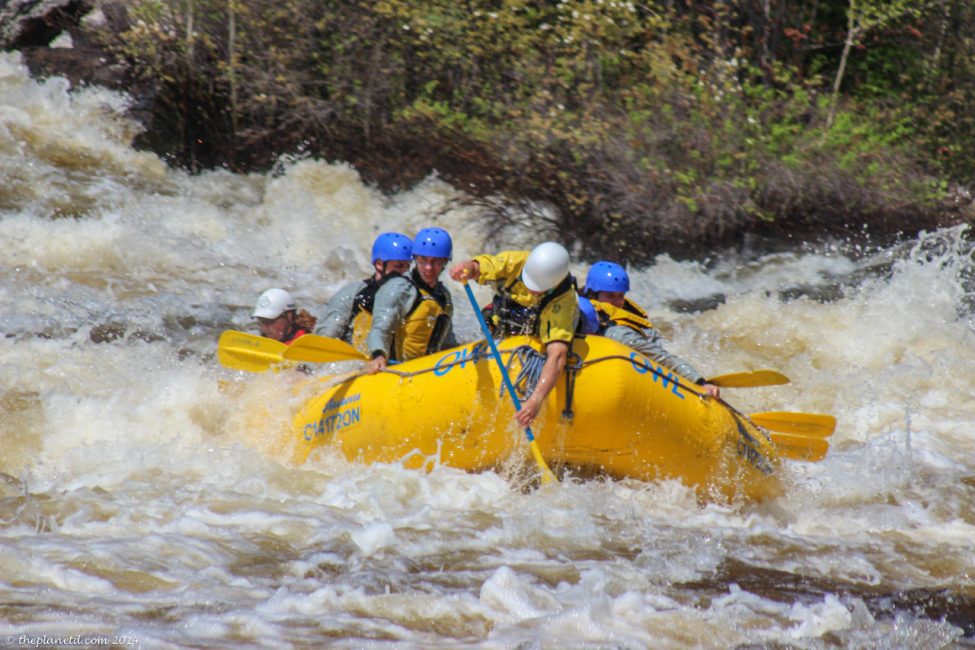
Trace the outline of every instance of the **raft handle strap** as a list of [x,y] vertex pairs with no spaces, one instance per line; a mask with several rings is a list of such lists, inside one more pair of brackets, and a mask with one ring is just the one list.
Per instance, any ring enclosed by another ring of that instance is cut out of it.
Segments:
[[578,371],[582,368],[582,360],[581,356],[571,351],[569,353],[569,359],[565,367],[566,389],[566,399],[564,408],[561,414],[562,419],[567,420],[571,420],[575,417],[572,408],[575,382]]

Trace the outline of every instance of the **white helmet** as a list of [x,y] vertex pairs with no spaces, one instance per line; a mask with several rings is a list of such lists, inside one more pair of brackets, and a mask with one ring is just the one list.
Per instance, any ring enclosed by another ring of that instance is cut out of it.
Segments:
[[547,291],[555,287],[569,274],[569,253],[563,246],[555,242],[545,242],[535,247],[529,255],[521,274],[521,280],[531,291],[542,292]]
[[266,318],[273,319],[278,317],[283,313],[287,311],[296,309],[296,304],[290,293],[282,289],[276,288],[272,288],[261,294],[257,302],[252,316],[255,318]]

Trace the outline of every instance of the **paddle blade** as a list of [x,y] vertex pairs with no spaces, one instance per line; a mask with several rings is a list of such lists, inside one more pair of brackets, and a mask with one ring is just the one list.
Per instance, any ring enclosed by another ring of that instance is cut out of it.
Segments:
[[829,447],[829,442],[824,438],[795,435],[773,432],[770,437],[778,455],[783,458],[808,462],[817,462],[826,457]]
[[708,383],[724,388],[751,387],[769,386],[786,384],[790,382],[788,377],[776,371],[765,369],[765,370],[725,374],[708,379]]
[[368,360],[368,356],[342,340],[311,334],[307,334],[296,339],[284,351],[283,357],[288,360],[317,363],[327,363],[354,360]]
[[539,447],[537,441],[533,439],[530,443],[530,449],[532,454],[541,473],[541,482],[543,486],[552,482],[558,482],[558,480],[546,463],[542,455]]
[[834,433],[836,426],[836,419],[832,415],[791,412],[763,412],[750,414],[749,419],[757,425],[772,430],[786,433],[825,438]]
[[218,342],[218,362],[225,367],[233,369],[251,372],[265,372],[272,366],[282,362],[282,353],[286,347],[283,343],[267,338],[239,331],[229,330],[222,333]]

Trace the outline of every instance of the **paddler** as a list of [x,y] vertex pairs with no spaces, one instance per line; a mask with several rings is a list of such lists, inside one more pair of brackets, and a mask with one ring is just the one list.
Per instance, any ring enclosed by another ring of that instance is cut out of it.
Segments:
[[376,294],[371,328],[366,339],[366,346],[371,359],[367,366],[367,373],[373,374],[385,368],[390,361],[402,362],[457,345],[452,326],[453,305],[451,295],[440,279],[441,274],[452,255],[452,239],[447,231],[438,227],[430,227],[419,230],[411,245],[415,266],[409,274],[399,276],[385,283]]
[[267,290],[260,295],[252,315],[256,321],[260,332],[262,336],[290,345],[294,340],[314,329],[316,320],[310,313],[303,309],[298,311],[294,300],[290,293],[280,288],[273,288]]
[[348,283],[333,296],[325,306],[316,334],[346,341],[363,352],[367,352],[366,337],[372,326],[373,307],[377,293],[385,283],[408,272],[412,262],[412,241],[407,235],[396,232],[384,232],[375,238],[371,251],[372,275],[364,279]]
[[450,277],[456,281],[473,280],[481,284],[492,283],[495,293],[493,301],[485,310],[485,318],[495,338],[519,335],[538,336],[545,348],[546,359],[535,388],[528,399],[524,400],[515,416],[519,426],[528,427],[537,416],[545,399],[555,385],[566,363],[578,318],[578,309],[574,279],[569,273],[569,253],[563,246],[555,242],[543,242],[530,251],[504,251],[495,255],[483,254],[456,264],[450,270]]
[[605,260],[594,263],[589,270],[580,300],[580,307],[584,313],[592,313],[585,321],[589,324],[585,329],[586,333],[605,336],[636,350],[645,356],[700,385],[707,396],[720,397],[720,391],[717,386],[707,383],[704,377],[689,363],[667,351],[662,344],[660,335],[648,319],[647,312],[625,295],[630,288],[630,281],[626,270],[619,264]]

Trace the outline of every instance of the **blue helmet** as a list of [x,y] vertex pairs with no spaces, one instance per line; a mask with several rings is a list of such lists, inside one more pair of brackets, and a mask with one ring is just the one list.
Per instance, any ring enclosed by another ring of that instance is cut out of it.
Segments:
[[412,259],[412,242],[406,235],[394,232],[386,232],[379,235],[375,240],[372,249],[372,263],[379,261],[397,261],[406,260],[408,261]]
[[630,288],[629,278],[627,272],[621,265],[607,261],[596,261],[589,270],[584,288],[585,292],[627,292]]
[[423,228],[417,233],[412,246],[414,255],[421,255],[430,257],[451,259],[452,255],[452,241],[450,236],[445,229],[437,227]]
[[599,321],[597,313],[594,307],[589,299],[581,296],[577,296],[578,304],[581,316],[581,332],[584,334],[596,334],[599,330]]

